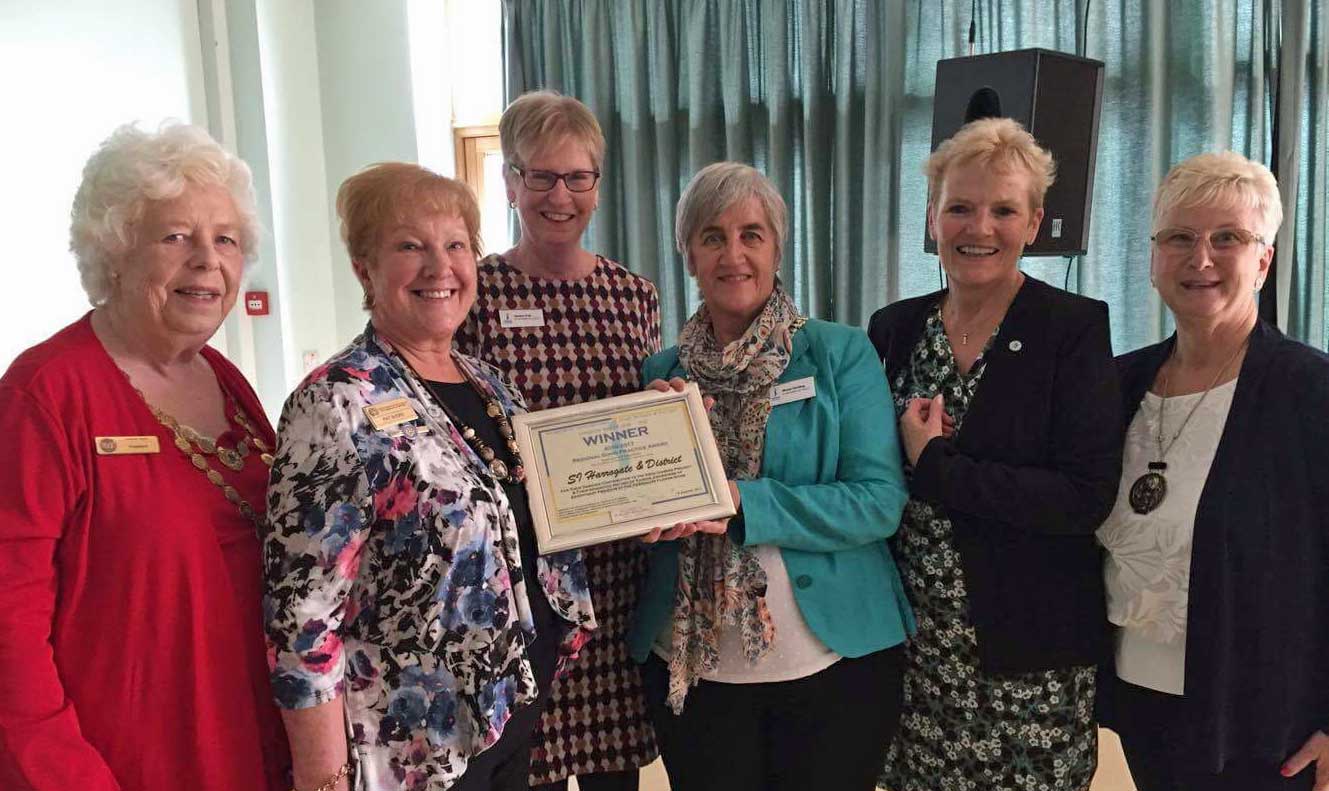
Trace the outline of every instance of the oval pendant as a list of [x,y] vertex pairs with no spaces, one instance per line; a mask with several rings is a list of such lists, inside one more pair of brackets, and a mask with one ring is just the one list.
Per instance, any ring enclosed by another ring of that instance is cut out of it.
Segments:
[[1148,514],[1157,508],[1165,498],[1167,491],[1167,485],[1165,477],[1161,473],[1154,471],[1150,471],[1140,476],[1133,484],[1130,490],[1128,499],[1133,510],[1138,514]]
[[243,457],[234,450],[218,447],[216,452],[219,459],[227,467],[234,471],[239,471],[243,466]]
[[490,470],[494,477],[501,480],[508,478],[508,469],[505,463],[501,460],[497,459],[493,459],[489,464]]

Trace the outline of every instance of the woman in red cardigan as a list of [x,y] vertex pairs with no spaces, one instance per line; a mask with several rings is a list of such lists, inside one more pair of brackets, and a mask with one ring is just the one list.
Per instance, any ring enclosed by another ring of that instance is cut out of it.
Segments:
[[206,345],[234,304],[243,269],[257,246],[257,227],[249,168],[196,127],[168,124],[155,133],[122,126],[89,160],[72,211],[71,244],[93,311],[18,357],[0,381],[0,543],[0,787],[17,791],[144,791],[284,788],[288,761],[279,719],[271,702],[260,620],[260,560],[256,524],[261,519],[273,436],[256,396],[238,370]]

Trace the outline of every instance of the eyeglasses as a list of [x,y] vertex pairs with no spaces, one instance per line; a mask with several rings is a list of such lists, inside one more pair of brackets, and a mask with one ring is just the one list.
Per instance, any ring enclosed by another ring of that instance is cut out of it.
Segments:
[[1204,236],[1192,230],[1183,228],[1167,228],[1156,233],[1151,239],[1166,254],[1179,256],[1189,254],[1195,251],[1202,238],[1207,240],[1211,254],[1220,257],[1234,255],[1252,243],[1267,244],[1261,236],[1240,228],[1221,228],[1210,231]]
[[599,170],[577,170],[565,173],[560,173],[543,170],[529,170],[510,164],[510,168],[521,176],[525,186],[534,191],[543,192],[552,190],[561,179],[570,192],[588,192],[596,186],[601,175]]

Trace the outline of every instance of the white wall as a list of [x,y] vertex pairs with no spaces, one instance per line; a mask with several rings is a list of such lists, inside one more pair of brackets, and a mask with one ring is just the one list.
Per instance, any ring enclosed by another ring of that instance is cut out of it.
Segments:
[[418,161],[407,0],[376,0],[370,13],[362,0],[319,0],[316,22],[327,199],[323,219],[333,242],[332,272],[339,337],[348,340],[363,329],[367,318],[361,307],[363,291],[352,273],[350,261],[341,240],[334,204],[337,188],[347,178],[371,163],[386,161]]
[[263,117],[270,171],[269,193],[272,199],[272,234],[276,264],[273,288],[279,293],[278,308],[284,374],[280,382],[263,382],[268,392],[291,390],[303,373],[305,352],[320,362],[339,347],[333,273],[329,268],[334,249],[325,220],[328,203],[317,45],[313,0],[259,0],[256,16],[262,77]]
[[249,376],[271,418],[277,417],[283,399],[304,373],[309,354],[320,361],[339,349],[365,325],[359,289],[339,238],[333,200],[340,181],[366,165],[383,160],[416,161],[448,175],[454,174],[451,125],[493,122],[501,110],[500,0],[135,0],[62,0],[46,3],[0,0],[0,103],[13,122],[0,126],[0,165],[13,188],[0,192],[0,203],[10,287],[0,290],[0,370],[20,352],[88,310],[67,245],[69,207],[86,159],[115,126],[129,120],[174,117],[202,125],[252,166],[264,235],[247,287],[269,291],[273,315],[250,319],[238,306],[215,341]]
[[17,354],[82,315],[89,307],[68,248],[70,208],[86,159],[117,125],[137,119],[155,125],[167,117],[205,124],[197,14],[194,0],[167,0],[27,2],[4,0],[0,7],[0,101],[5,120],[0,126],[0,173],[4,173],[6,188],[0,191],[0,238],[4,238],[4,288],[0,290],[0,370],[5,369]]

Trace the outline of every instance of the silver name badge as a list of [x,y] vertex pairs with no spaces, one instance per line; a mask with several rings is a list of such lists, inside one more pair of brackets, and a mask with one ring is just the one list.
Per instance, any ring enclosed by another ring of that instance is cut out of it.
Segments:
[[517,328],[540,327],[545,325],[545,319],[542,309],[514,309],[500,311],[500,323],[503,328]]
[[788,403],[814,398],[816,394],[814,377],[807,377],[793,381],[772,386],[770,393],[771,406],[773,407]]

